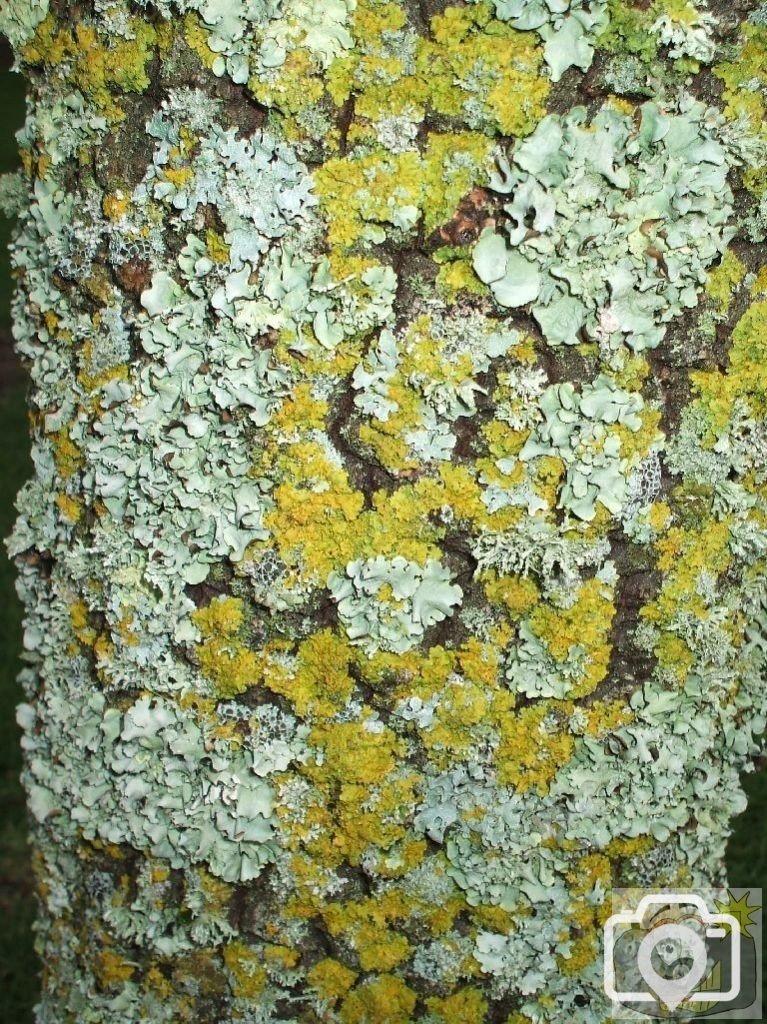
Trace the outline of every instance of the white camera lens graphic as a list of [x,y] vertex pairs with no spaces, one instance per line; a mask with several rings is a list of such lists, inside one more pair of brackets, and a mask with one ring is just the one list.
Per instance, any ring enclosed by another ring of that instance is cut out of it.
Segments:
[[[637,964],[642,977],[652,992],[672,1011],[694,991],[705,975],[708,961],[706,945],[697,933],[685,925],[666,924],[650,931],[640,943],[637,955]],[[682,975],[669,978],[657,972],[651,960],[654,951],[670,969],[670,974],[677,975],[673,965],[678,964],[680,968],[690,959],[692,964]]]
[[[658,893],[642,897],[634,910],[613,914],[604,924],[605,955],[604,966],[604,990],[614,1003],[626,1005],[663,1004],[672,1015],[681,1003],[722,1003],[736,998],[740,990],[740,927],[737,919],[728,913],[712,914],[699,896],[693,893]],[[728,988],[724,991],[705,982],[703,992],[698,991],[701,983],[706,981],[709,965],[709,952],[705,939],[720,939],[730,937],[729,950]],[[620,979],[616,974],[616,941],[621,948],[621,966]]]

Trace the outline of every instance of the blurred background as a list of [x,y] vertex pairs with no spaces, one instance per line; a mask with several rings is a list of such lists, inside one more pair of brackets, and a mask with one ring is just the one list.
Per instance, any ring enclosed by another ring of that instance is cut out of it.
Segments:
[[[15,706],[23,697],[16,680],[21,646],[21,612],[14,588],[14,572],[3,547],[0,554],[0,1021],[6,1024],[31,1024],[39,986],[38,965],[33,948],[34,893],[29,863],[24,796],[18,779],[21,767],[20,734],[15,722]],[[13,226],[0,214],[0,537],[7,537],[15,517],[14,497],[31,470],[25,406],[27,385],[26,376],[13,353],[10,320],[10,300],[12,285],[8,248]],[[740,887],[762,886],[767,899],[767,770],[743,778],[750,808],[735,821],[736,829],[729,843],[727,859],[730,885]],[[19,166],[15,133],[24,121],[24,82],[12,69],[12,54],[0,36],[0,175]]]

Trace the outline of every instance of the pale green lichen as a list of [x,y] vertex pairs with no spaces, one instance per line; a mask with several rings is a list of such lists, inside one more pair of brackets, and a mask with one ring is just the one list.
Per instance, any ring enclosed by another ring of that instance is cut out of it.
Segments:
[[433,559],[422,566],[403,558],[388,559],[379,557],[365,562],[349,562],[344,575],[333,573],[328,577],[328,586],[338,606],[339,616],[350,639],[363,644],[369,654],[381,649],[402,653],[409,649],[421,638],[428,627],[448,617],[462,598],[461,588],[451,583],[450,571]]
[[228,75],[236,83],[246,83],[251,76],[265,73],[284,64],[289,53],[299,47],[307,49],[317,60],[321,67],[327,66],[333,58],[351,47],[352,39],[347,28],[349,16],[356,6],[356,0],[333,0],[329,3],[316,0],[289,0],[282,4],[275,0],[194,0],[183,5],[185,10],[197,10],[206,30],[205,44],[213,54],[211,68],[217,76]]
[[597,339],[610,350],[624,343],[634,350],[658,346],[665,332],[665,323],[697,303],[706,268],[724,249],[733,232],[725,223],[732,210],[732,195],[727,184],[728,152],[710,128],[700,126],[706,112],[703,104],[694,104],[676,113],[666,113],[652,102],[640,107],[640,122],[606,104],[587,127],[585,108],[577,108],[563,118],[552,114],[544,119],[531,137],[515,146],[509,163],[503,156],[492,187],[513,197],[503,208],[508,217],[502,234],[486,229],[473,252],[474,268],[501,306],[516,308],[529,304],[549,344],[577,344],[586,338]]
[[642,422],[639,415],[644,405],[641,395],[620,389],[607,375],[601,375],[591,384],[585,385],[580,396],[569,382],[549,387],[539,403],[545,420],[532,433],[519,453],[519,459],[524,461],[548,454],[560,457],[567,467],[566,480],[561,492],[558,507],[567,509],[580,519],[591,520],[595,514],[595,503],[599,502],[615,515],[621,511],[627,497],[626,460],[621,457],[621,439],[618,433],[609,429],[610,424],[622,424],[632,431],[639,430]]
[[[360,430],[360,435],[397,469],[408,461],[435,462],[449,459],[456,443],[453,425],[458,418],[476,413],[476,396],[485,391],[475,378],[489,369],[493,360],[503,355],[521,339],[515,331],[495,330],[479,317],[456,317],[446,313],[435,304],[430,314],[414,320],[404,339],[399,339],[389,330],[382,331],[377,345],[365,361],[357,366],[352,377],[352,385],[356,391],[355,404],[371,421]],[[395,438],[402,439],[402,460],[391,456],[390,450]]]
[[25,44],[32,38],[37,27],[47,16],[49,4],[49,0],[8,0],[0,14],[0,31],[6,36],[13,47],[18,48]]
[[527,31],[536,30],[544,41],[544,57],[551,73],[552,81],[557,82],[569,68],[576,67],[586,72],[591,65],[595,49],[595,39],[606,26],[608,21],[606,5],[597,0],[493,0],[497,17],[510,23],[516,29]]
[[[29,364],[34,476],[18,496],[19,517],[10,542],[26,610],[21,711],[41,908],[39,947],[48,964],[39,1016],[83,1024],[303,1018],[454,1024],[492,1019],[590,1024],[607,1017],[598,951],[607,888],[619,878],[672,887],[707,883],[720,866],[732,814],[744,805],[737,776],[757,755],[764,718],[767,438],[763,274],[745,235],[726,250],[736,219],[730,190],[740,167],[757,200],[748,232],[759,233],[759,118],[764,96],[759,18],[753,16],[718,68],[730,121],[690,99],[682,86],[723,35],[700,4],[659,0],[649,6],[502,1],[452,5],[424,20],[401,2],[97,1],[73,28],[50,15],[21,52],[39,81],[21,137],[27,178],[5,192],[22,217],[14,249],[16,347]],[[578,84],[596,43],[608,51],[591,84],[620,80],[631,100],[610,100],[589,123],[582,109],[542,119],[552,76]],[[697,341],[717,342],[718,369],[701,346],[680,426],[665,440],[658,431],[666,386],[684,398],[673,360],[693,358],[671,322],[700,303],[707,279],[711,300],[696,323]],[[731,252],[749,269],[730,309],[738,319],[727,354],[725,310],[739,272]],[[627,584],[636,574],[658,583],[635,611]],[[513,150],[491,178],[497,136],[512,136]]]

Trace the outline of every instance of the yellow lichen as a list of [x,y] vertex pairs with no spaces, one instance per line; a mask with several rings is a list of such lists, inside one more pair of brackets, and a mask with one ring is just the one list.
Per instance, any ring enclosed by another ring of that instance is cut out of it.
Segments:
[[64,427],[49,436],[52,442],[54,459],[58,473],[63,480],[67,480],[75,474],[84,465],[84,456],[77,444],[71,439],[68,427]]
[[488,1006],[487,1000],[479,989],[467,987],[445,998],[433,997],[427,997],[426,1004],[431,1014],[435,1016],[442,1024],[477,1024],[485,1019]]
[[136,17],[130,20],[130,32],[133,37],[124,39],[100,33],[94,26],[82,21],[76,23],[73,28],[60,24],[50,13],[38,27],[34,37],[22,50],[22,58],[28,65],[61,68],[67,82],[76,87],[112,122],[121,121],[125,116],[117,98],[121,92],[142,92],[150,85],[146,68],[158,44],[165,41],[164,35],[145,19]]
[[755,297],[767,295],[767,264],[764,264],[756,274],[753,282],[750,287],[750,294]]
[[723,372],[719,370],[709,371],[693,371],[690,376],[698,394],[697,403],[708,419],[711,430],[707,446],[712,447],[718,438],[728,430],[735,401],[745,402],[754,416],[767,416],[767,300],[753,302],[738,322],[733,332],[727,369]]
[[191,615],[192,622],[199,628],[204,641],[195,648],[202,672],[214,683],[218,696],[230,698],[242,692],[257,681],[261,662],[256,654],[245,646],[236,636],[244,623],[243,602],[240,598],[218,596],[206,607],[196,609]]
[[726,314],[731,304],[735,290],[742,280],[746,273],[746,267],[732,250],[727,250],[718,266],[708,272],[705,288],[706,293],[717,304],[719,314]]
[[73,524],[78,522],[82,516],[84,511],[84,501],[80,498],[75,497],[59,493],[56,497],[56,503],[62,515],[68,522]]
[[489,294],[489,288],[478,279],[469,255],[457,256],[449,259],[439,258],[439,250],[434,258],[440,265],[440,269],[434,282],[449,304],[456,303],[463,292],[475,295],[485,296]]
[[596,577],[583,582],[578,589],[576,600],[567,608],[561,609],[546,603],[540,603],[529,615],[528,621],[535,634],[545,642],[553,658],[559,662],[565,662],[579,651],[583,651],[584,661],[582,673],[578,682],[570,691],[570,696],[576,697],[590,694],[607,674],[611,648],[609,641],[612,620],[616,612],[611,588]]
[[634,837],[626,838],[621,837],[611,840],[606,848],[606,852],[609,857],[613,859],[618,858],[627,858],[646,853],[655,845],[655,841],[650,835],[642,835]]
[[380,147],[371,152],[330,159],[315,172],[315,188],[327,221],[328,239],[332,247],[347,249],[365,241],[380,242],[392,228],[413,230],[422,218],[424,231],[428,234],[451,217],[461,198],[475,185],[485,180],[489,169],[492,145],[489,139],[477,133],[458,132],[450,134],[430,133],[422,155],[415,151],[392,153]]
[[378,1024],[410,1024],[411,1018],[417,999],[416,993],[405,984],[401,979],[390,974],[383,974],[363,982],[348,993],[341,1006],[340,1017],[342,1024],[360,1024],[364,1021],[374,1021]]
[[233,993],[236,997],[255,999],[260,995],[268,981],[268,975],[261,962],[261,955],[241,941],[234,941],[225,946],[223,952],[224,962],[230,973]]
[[[99,980],[100,984],[107,988],[114,986],[121,986],[131,979],[136,970],[136,965],[127,961],[116,951],[109,949],[100,949],[95,958],[94,970]],[[105,935],[105,941],[109,941]]]
[[603,931],[600,916],[601,907],[588,899],[596,890],[610,890],[612,882],[612,866],[609,857],[596,853],[581,857],[566,874],[573,900],[570,906],[572,927],[574,934],[570,941],[569,954],[559,956],[560,967],[565,974],[578,974],[595,961],[600,951]]
[[208,44],[209,34],[199,16],[191,12],[187,12],[181,24],[186,44],[197,54],[205,68],[212,69],[219,55],[210,48]]
[[553,723],[561,721],[560,714],[571,710],[571,705],[565,704],[558,706],[554,701],[544,701],[522,709],[516,713],[504,715],[499,722],[500,739],[496,752],[496,762],[499,782],[513,786],[521,793],[533,789],[541,795],[545,795],[553,778],[570,757],[576,744],[573,736],[563,727]]
[[354,689],[354,681],[348,672],[351,655],[348,641],[326,628],[314,634],[300,643],[297,654],[295,670],[291,670],[278,660],[270,664],[267,660],[264,669],[264,682],[270,689],[287,697],[302,717],[310,715],[320,718],[331,717],[346,705]]
[[436,722],[422,738],[429,751],[447,751],[458,759],[463,755],[468,754],[476,737],[476,727],[486,719],[491,705],[492,693],[487,693],[482,685],[462,680],[455,682],[445,690],[435,713]]
[[127,213],[130,208],[130,197],[124,194],[121,190],[117,190],[115,193],[105,194],[102,200],[102,209],[106,217],[112,221],[119,222]]
[[331,958],[326,958],[317,962],[307,973],[307,980],[310,986],[325,1000],[337,1000],[345,995],[357,979],[358,973],[345,966],[338,961]]
[[714,74],[724,82],[725,111],[733,120],[745,115],[756,131],[762,130],[765,118],[764,87],[767,82],[767,27],[745,21],[740,26],[739,51],[733,60],[714,65]]
[[540,592],[534,581],[528,577],[524,577],[513,575],[499,575],[493,571],[489,571],[486,575],[484,587],[488,600],[506,607],[512,619],[516,620],[532,610],[538,603],[540,599]]
[[338,722],[319,725],[312,730],[309,739],[312,746],[324,753],[321,767],[304,769],[319,781],[335,780],[340,784],[369,784],[381,783],[395,768],[400,757],[404,756],[404,744],[388,727],[374,731],[357,722]]

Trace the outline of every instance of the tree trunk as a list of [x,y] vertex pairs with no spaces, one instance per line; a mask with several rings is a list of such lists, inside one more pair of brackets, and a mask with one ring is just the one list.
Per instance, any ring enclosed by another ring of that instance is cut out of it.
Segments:
[[602,989],[601,934],[613,887],[723,885],[725,844],[763,728],[767,557],[767,311],[765,133],[767,18],[758,4],[524,0],[156,0],[7,0],[0,19],[29,83],[29,115],[20,139],[25,175],[3,180],[2,202],[17,211],[15,345],[27,368],[35,477],[23,487],[10,546],[26,611],[22,722],[38,890],[43,1022],[337,1022],[344,1024],[602,1022],[610,1008]]

